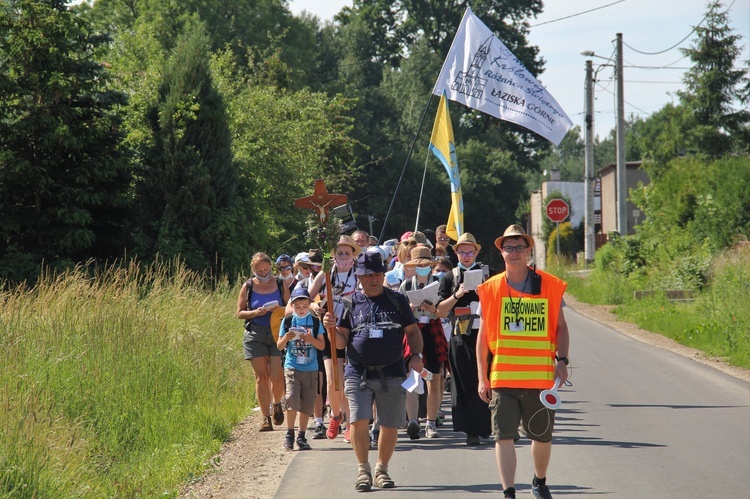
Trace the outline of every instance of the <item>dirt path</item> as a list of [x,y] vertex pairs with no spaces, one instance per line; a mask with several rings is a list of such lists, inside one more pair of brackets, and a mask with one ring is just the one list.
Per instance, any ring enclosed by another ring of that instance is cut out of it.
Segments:
[[[212,459],[213,470],[185,487],[180,494],[181,498],[262,499],[273,498],[287,468],[295,453],[283,451],[281,445],[284,434],[283,430],[261,433],[257,431],[260,425],[260,411],[255,413],[239,424],[229,441],[224,444],[220,453]],[[675,352],[715,368],[732,376],[750,383],[750,371],[730,366],[720,359],[711,357],[698,350],[686,347],[668,338],[642,329],[634,324],[621,321],[611,312],[612,306],[591,305],[575,300],[571,295],[566,295],[565,299],[568,306],[581,314],[608,326],[639,341]]]

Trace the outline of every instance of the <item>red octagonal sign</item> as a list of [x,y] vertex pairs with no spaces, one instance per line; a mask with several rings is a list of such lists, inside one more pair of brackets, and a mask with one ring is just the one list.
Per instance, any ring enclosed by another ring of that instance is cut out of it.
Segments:
[[561,199],[553,199],[549,201],[546,207],[546,213],[548,218],[553,222],[563,222],[568,218],[570,210],[569,211],[569,206],[565,200]]

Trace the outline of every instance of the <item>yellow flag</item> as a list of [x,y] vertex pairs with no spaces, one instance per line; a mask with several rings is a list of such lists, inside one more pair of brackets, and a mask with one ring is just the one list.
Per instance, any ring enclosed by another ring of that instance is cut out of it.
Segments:
[[434,124],[430,141],[430,149],[433,153],[443,164],[448,174],[451,185],[451,207],[448,218],[446,233],[452,240],[457,240],[464,231],[463,203],[459,172],[457,160],[452,126],[448,110],[448,103],[445,92],[443,90]]

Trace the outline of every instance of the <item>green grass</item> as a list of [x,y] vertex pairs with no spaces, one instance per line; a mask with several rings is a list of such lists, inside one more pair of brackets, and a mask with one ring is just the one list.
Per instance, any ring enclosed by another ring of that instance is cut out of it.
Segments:
[[568,269],[556,268],[551,271],[562,276],[569,284],[568,291],[579,300],[594,304],[613,304],[618,306],[613,311],[623,319],[637,324],[647,330],[665,335],[687,346],[699,349],[710,355],[721,357],[734,366],[750,369],[750,248],[739,249],[714,256],[708,285],[699,292],[694,302],[669,302],[659,293],[636,301],[633,297],[633,291],[640,289],[659,289],[659,282],[636,281],[601,269],[595,269],[587,277],[579,277]]
[[175,496],[180,486],[204,468],[207,459],[216,452],[238,422],[249,413],[254,403],[252,374],[242,359],[242,328],[234,313],[237,290],[224,283],[210,290],[201,277],[175,264],[158,264],[144,270],[135,265],[102,269],[79,268],[59,276],[43,276],[33,289],[18,288],[1,293],[0,340],[4,350],[0,378],[0,497],[32,497]]

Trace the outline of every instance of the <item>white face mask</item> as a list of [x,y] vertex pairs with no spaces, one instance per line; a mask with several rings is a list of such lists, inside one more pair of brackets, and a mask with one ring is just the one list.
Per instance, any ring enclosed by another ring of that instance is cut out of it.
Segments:
[[281,278],[285,281],[291,280],[295,277],[290,273],[289,275],[285,276],[281,275]]
[[353,266],[355,262],[356,261],[352,258],[351,258],[347,260],[343,260],[336,258],[338,259],[335,259],[336,266],[338,271],[343,272],[349,271]]
[[263,283],[270,281],[274,276],[270,271],[266,276],[260,276],[256,273],[254,273],[255,276],[258,281],[258,282]]

